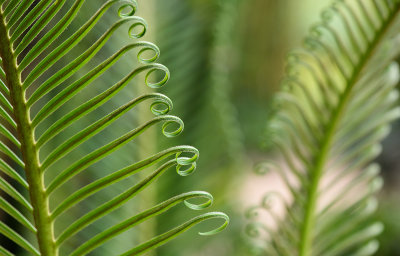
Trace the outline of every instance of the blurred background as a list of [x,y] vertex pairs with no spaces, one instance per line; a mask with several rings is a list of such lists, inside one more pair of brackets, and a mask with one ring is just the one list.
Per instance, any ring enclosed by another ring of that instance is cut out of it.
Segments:
[[[224,211],[231,217],[231,223],[227,230],[215,236],[209,237],[200,236],[196,233],[219,224],[201,225],[146,255],[153,256],[238,256],[249,255],[250,242],[244,231],[246,209],[259,202],[263,194],[275,186],[275,180],[269,176],[257,176],[253,170],[256,164],[267,159],[273,153],[265,127],[269,117],[272,95],[278,90],[284,71],[286,54],[292,47],[299,47],[311,24],[318,20],[320,11],[331,1],[311,0],[139,0],[139,9],[137,15],[142,17],[149,23],[149,29],[143,39],[159,46],[162,54],[158,62],[167,66],[171,73],[171,79],[165,87],[159,91],[171,98],[174,104],[173,114],[179,116],[185,122],[185,131],[179,137],[169,140],[162,136],[161,132],[152,130],[135,143],[130,144],[98,164],[81,177],[83,183],[92,175],[100,177],[104,175],[96,166],[118,168],[123,166],[132,159],[141,159],[150,152],[158,151],[172,145],[192,145],[200,150],[200,158],[195,174],[183,178],[170,171],[126,207],[83,234],[83,238],[92,236],[104,226],[131,215],[132,210],[145,209],[180,193],[195,190],[206,190],[216,198],[211,211]],[[383,154],[377,159],[381,165],[385,184],[380,196],[380,206],[377,216],[385,225],[385,232],[380,236],[381,246],[376,256],[400,256],[400,121],[393,125],[392,134],[383,142]],[[177,225],[197,214],[181,205],[170,210],[155,220],[147,222],[125,235],[113,240],[93,255],[112,255],[122,249],[120,244],[132,246]],[[137,63],[134,52],[131,56],[125,57],[110,71],[111,75],[96,80],[96,88],[102,90],[117,81]],[[125,132],[131,128],[124,124],[131,122],[136,123],[147,119],[148,111],[144,108],[116,122],[112,129],[101,134],[102,138],[112,138],[115,131]],[[105,46],[104,55],[98,55],[88,66],[88,70],[131,40],[122,28]],[[143,93],[143,86],[128,88],[123,95],[115,99],[107,105],[119,106],[136,95]],[[93,14],[103,1],[86,1],[76,26]],[[114,14],[102,19],[93,37],[93,41],[103,33],[117,17],[115,9]],[[91,122],[90,118],[68,131],[73,135]],[[82,150],[91,151],[99,145],[83,144]],[[76,99],[82,102],[93,96],[89,93]],[[121,191],[117,188],[109,191],[108,198]],[[83,48],[90,46],[93,42],[88,41],[78,45]],[[60,195],[71,192],[74,188],[59,191]],[[97,197],[93,203],[105,201],[104,197]],[[98,115],[107,111],[106,107],[97,110]],[[78,214],[87,210],[83,207],[76,210]],[[64,222],[66,227],[71,221],[66,217]],[[68,164],[60,162],[58,168]],[[59,117],[55,112],[53,121]]]
[[[273,153],[265,127],[270,113],[271,98],[280,85],[280,81],[284,73],[286,53],[294,47],[299,47],[310,26],[317,21],[322,10],[331,1],[311,0],[153,0],[140,3],[145,8],[143,16],[153,22],[151,29],[154,40],[161,50],[160,62],[169,67],[172,75],[165,92],[175,103],[175,113],[182,118],[186,126],[186,131],[179,139],[182,143],[193,145],[199,149],[201,153],[197,173],[183,182],[179,177],[171,176],[171,180],[162,179],[158,188],[164,194],[167,190],[162,188],[172,186],[177,190],[194,188],[207,190],[216,197],[215,207],[226,212],[231,216],[232,221],[228,231],[211,238],[198,237],[195,232],[191,232],[160,248],[154,255],[192,255],[197,256],[248,255],[249,243],[243,231],[245,210],[252,205],[257,204],[265,192],[276,186],[274,177],[256,175],[253,171],[255,165],[267,159]],[[376,215],[385,225],[385,232],[380,236],[381,246],[376,255],[389,256],[400,256],[400,121],[393,125],[392,132],[383,143],[383,153],[377,160],[381,165],[385,184],[380,196],[380,207]],[[163,230],[166,223],[184,213],[178,210],[158,220],[157,228]]]

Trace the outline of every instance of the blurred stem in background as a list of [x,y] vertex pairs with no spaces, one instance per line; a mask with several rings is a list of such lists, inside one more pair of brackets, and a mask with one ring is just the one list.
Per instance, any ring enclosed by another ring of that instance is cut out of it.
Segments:
[[[237,46],[238,38],[237,28],[239,23],[240,5],[241,0],[227,1],[195,1],[175,0],[167,1],[159,0],[157,5],[158,29],[158,38],[157,42],[162,52],[160,61],[169,67],[171,71],[171,80],[165,92],[174,101],[178,114],[185,123],[186,131],[180,138],[182,144],[192,144],[200,150],[200,158],[197,172],[201,172],[201,176],[197,175],[184,184],[180,184],[178,180],[172,176],[170,180],[162,185],[165,192],[167,187],[173,194],[177,190],[186,189],[191,186],[210,189],[220,201],[215,204],[223,205],[232,212],[233,208],[232,192],[228,189],[232,183],[228,182],[228,178],[239,177],[243,170],[242,166],[244,155],[241,126],[237,119],[236,107],[231,103],[231,93],[234,82],[233,77],[238,68],[240,53]],[[202,255],[212,253],[216,255],[233,255],[234,241],[229,239],[240,233],[240,227],[231,227],[230,236],[224,235],[205,245],[203,239],[198,238],[194,232],[173,242],[159,249],[159,255]],[[164,219],[177,219],[177,212],[172,213]],[[191,246],[183,249],[179,248],[178,244],[190,244]],[[161,230],[167,228],[160,225]]]
[[243,127],[244,137],[246,148],[258,152],[261,141],[265,141],[264,135],[261,131],[265,125],[271,97],[278,87],[283,73],[284,61],[284,57],[290,45],[290,35],[288,29],[290,25],[287,17],[290,12],[290,1],[258,0],[253,0],[249,1],[245,1],[240,12],[240,20],[238,32],[242,41],[239,50],[240,54],[240,65],[234,77],[235,82],[234,86],[233,99],[236,106],[239,112],[239,119]]
[[[155,42],[156,24],[154,15],[155,13],[155,0],[146,0],[146,4],[140,2],[139,15],[146,18],[147,23],[152,25],[146,33],[145,41]],[[135,158],[140,159],[144,159],[155,152],[157,148],[157,133],[153,130],[149,130],[146,136],[139,137],[137,142],[140,146],[140,150],[135,152]],[[152,218],[138,226],[137,230],[138,234],[137,240],[141,243],[145,242],[157,235],[157,218]],[[157,183],[156,183],[146,189],[146,193],[141,193],[139,197],[138,204],[139,211],[141,212],[146,210],[157,204]],[[152,114],[149,110],[148,106],[144,105],[138,105],[138,123],[144,123],[152,118]],[[139,86],[137,91],[138,95],[143,95],[155,91],[147,86]],[[145,171],[138,174],[140,180],[145,179],[148,174]],[[153,250],[146,253],[147,256],[155,256],[157,251]],[[145,80],[145,74],[141,74],[138,78],[140,82]],[[135,242],[134,238],[133,242]]]
[[[205,73],[204,68],[206,60],[207,44],[207,39],[205,35],[206,28],[202,20],[198,20],[199,16],[192,14],[196,8],[191,8],[189,1],[175,0],[166,1],[162,0],[157,0],[155,8],[156,25],[157,29],[155,42],[159,47],[161,52],[160,61],[170,69],[171,75],[169,86],[163,89],[163,93],[169,96],[174,103],[173,113],[181,117],[185,124],[184,132],[176,139],[181,143],[195,146],[199,149],[195,143],[196,139],[195,133],[199,120],[196,119],[199,108],[203,99],[201,94],[196,94],[203,89]],[[198,180],[192,180],[199,177],[198,172],[202,172],[204,176],[202,165],[198,165],[196,172],[189,177],[185,177],[185,182],[181,182],[174,173],[166,173],[163,180],[159,184],[158,191],[163,191],[166,193],[160,193],[157,198],[161,199],[176,194],[180,191],[186,191]],[[192,231],[186,236],[171,242],[157,250],[157,255],[169,256],[170,255],[185,255],[187,248],[183,248],[176,244],[190,244],[190,247],[196,247],[195,242],[187,238],[194,238]],[[171,211],[165,214],[158,219],[158,232],[163,232],[170,226],[175,224],[179,217],[187,218],[186,213],[183,209],[179,210],[171,209]],[[161,148],[165,147],[169,142],[160,137],[158,145]],[[194,189],[205,189],[205,186],[195,186]],[[203,158],[203,152],[200,148],[200,162]],[[208,20],[205,16],[203,20]]]

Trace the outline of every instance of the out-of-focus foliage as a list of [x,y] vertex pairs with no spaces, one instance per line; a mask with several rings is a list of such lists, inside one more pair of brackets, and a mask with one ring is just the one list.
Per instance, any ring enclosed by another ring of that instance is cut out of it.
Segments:
[[[265,223],[261,220],[255,221],[248,226],[248,233],[260,240],[256,255],[372,255],[378,250],[377,236],[383,231],[383,225],[372,218],[377,205],[375,194],[382,185],[378,166],[371,163],[381,150],[379,143],[389,132],[389,123],[400,116],[396,86],[399,80],[399,69],[395,59],[399,54],[400,2],[395,0],[382,1],[366,0],[337,1],[322,13],[322,20],[313,26],[309,35],[305,40],[305,47],[289,54],[287,71],[282,90],[277,96],[276,113],[270,123],[269,131],[283,163],[266,163],[263,168],[276,170],[285,185],[285,193],[271,193],[266,195],[259,206],[251,209],[247,215],[252,219],[258,216],[258,211],[265,211],[270,217],[272,223]],[[282,203],[283,213],[277,214],[270,203],[272,196]]]
[[380,198],[380,205],[378,211],[377,216],[382,222],[385,228],[384,232],[379,238],[380,247],[376,255],[379,256],[395,256],[400,255],[399,239],[400,237],[400,219],[399,215],[400,209],[400,204],[398,198],[399,190],[395,191],[392,191],[392,194],[388,193],[384,193]]

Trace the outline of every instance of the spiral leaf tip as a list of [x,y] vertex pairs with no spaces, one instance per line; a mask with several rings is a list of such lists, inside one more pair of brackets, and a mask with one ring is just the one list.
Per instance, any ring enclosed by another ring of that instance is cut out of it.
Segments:
[[191,203],[187,200],[184,201],[184,204],[189,208],[193,210],[202,210],[212,205],[213,201],[213,197],[210,193],[202,191],[196,191],[192,193],[196,194],[198,198],[199,197],[207,199],[208,200],[204,203],[199,204]]
[[224,219],[225,221],[222,225],[215,229],[210,231],[204,232],[199,232],[199,235],[206,236],[208,236],[216,234],[224,230],[229,224],[230,220],[229,216],[224,213],[220,212],[211,212],[209,213],[204,214],[201,216],[199,216],[204,218],[204,220],[208,219],[217,218]]

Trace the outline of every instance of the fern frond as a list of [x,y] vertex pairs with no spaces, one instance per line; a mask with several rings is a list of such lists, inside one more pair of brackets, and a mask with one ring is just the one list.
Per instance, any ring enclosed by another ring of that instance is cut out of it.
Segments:
[[[298,255],[302,256],[321,255],[372,255],[377,248],[376,236],[382,231],[382,225],[374,221],[371,215],[376,207],[374,194],[382,185],[378,167],[370,162],[380,153],[379,143],[389,132],[389,123],[400,116],[400,110],[396,106],[398,95],[395,87],[399,79],[399,67],[393,61],[399,53],[400,2],[395,0],[362,0],[352,1],[343,0],[337,1],[322,14],[322,21],[311,29],[311,34],[305,39],[305,48],[292,52],[289,56],[287,74],[282,90],[277,97],[277,111],[271,125],[271,131],[284,163],[268,164],[267,168],[277,170],[287,187],[290,198],[284,197],[280,200],[286,212],[284,217],[276,214],[272,206],[264,200],[260,208],[265,210],[278,227],[266,226],[268,245],[263,248],[261,254],[272,255]],[[249,228],[253,235],[259,235],[253,230],[263,226],[253,225]]]
[[[121,207],[173,166],[180,176],[187,176],[195,170],[199,152],[191,146],[179,146],[171,147],[97,179],[93,179],[81,187],[74,186],[75,192],[53,202],[54,192],[63,186],[73,186],[78,174],[86,170],[158,124],[162,124],[162,133],[167,137],[175,137],[183,131],[182,119],[168,114],[172,108],[172,101],[163,94],[151,93],[140,95],[114,110],[96,117],[94,122],[69,137],[70,128],[85,121],[97,108],[104,107],[128,86],[135,77],[143,74],[146,86],[156,89],[162,87],[169,79],[169,70],[164,66],[155,62],[159,56],[159,48],[150,42],[138,41],[126,45],[93,68],[87,68],[95,59],[116,31],[127,27],[130,38],[137,39],[143,37],[147,29],[147,21],[135,15],[137,4],[135,0],[109,0],[78,29],[68,36],[67,29],[71,30],[85,1],[79,0],[73,2],[48,0],[0,1],[0,112],[1,118],[0,133],[6,140],[0,141],[1,169],[0,185],[1,190],[17,203],[0,198],[0,209],[21,224],[36,237],[36,241],[1,222],[0,233],[28,252],[34,255],[58,255],[61,247],[79,232]],[[141,222],[158,215],[183,202],[189,209],[200,210],[212,205],[212,196],[205,192],[194,191],[176,196],[119,223],[113,224],[76,248],[70,255],[84,255],[104,244],[110,239],[130,229]],[[101,145],[75,159],[71,155],[77,152],[82,144],[92,141],[101,133],[137,106],[150,101],[150,111],[156,116]],[[94,194],[102,193],[115,184],[152,166],[155,170],[111,199],[89,210],[59,233],[55,231],[60,223],[60,216],[67,215],[74,207]],[[117,82],[77,106],[75,99],[89,88],[100,77],[129,52],[136,50],[139,65]],[[126,252],[127,255],[138,255],[162,244],[196,224],[210,218],[221,218],[226,222],[210,233],[218,232],[227,226],[229,219],[224,213],[206,213],[191,220]],[[87,39],[106,12],[116,7],[118,11],[118,20],[84,51],[79,53],[76,46]],[[194,204],[187,201],[193,198],[206,198],[206,203]],[[6,247],[0,247],[0,252],[5,255],[13,255]],[[60,170],[60,161],[69,162],[65,169]],[[156,73],[164,73],[158,81],[152,80]],[[70,60],[66,65],[60,65],[60,60]],[[53,120],[54,113],[61,115],[57,120]],[[15,189],[14,182],[23,190]],[[29,199],[24,196],[29,193]]]

